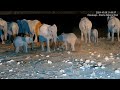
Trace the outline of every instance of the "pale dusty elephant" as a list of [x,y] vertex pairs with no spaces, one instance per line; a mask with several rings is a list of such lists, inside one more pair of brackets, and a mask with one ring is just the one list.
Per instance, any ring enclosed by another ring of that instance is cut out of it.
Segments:
[[35,35],[35,39],[34,42],[38,42],[38,38],[39,30],[42,25],[42,23],[38,20],[25,20],[27,21],[30,28],[30,30],[33,36]]
[[[43,24],[40,28],[39,36],[45,37],[40,39],[42,40],[38,40],[41,42],[42,51],[44,51],[44,42],[42,41],[46,40],[47,42],[47,52],[50,52],[50,40],[51,40],[55,43],[55,47],[56,47],[57,35],[57,27],[54,23],[52,26],[47,24]],[[44,40],[44,38],[45,38],[45,39]],[[54,49],[55,51],[55,48]]]
[[4,27],[2,29],[4,33],[1,39],[2,40],[2,44],[5,44],[4,40],[7,40],[7,22],[1,18],[0,19],[0,26]]
[[11,38],[12,35],[13,37],[13,39],[17,36],[19,31],[19,27],[17,23],[15,22],[8,22],[8,28],[7,32],[9,37],[9,41]]
[[[90,43],[91,42],[90,37],[91,33],[92,23],[87,17],[83,17],[83,19],[82,17],[79,23],[79,28],[81,31],[81,39],[83,42],[85,38],[85,43],[89,42]],[[84,39],[83,37],[84,35]]]
[[98,30],[96,29],[92,29],[91,32],[91,39],[94,43],[98,43]]
[[62,33],[62,34],[58,36],[58,41],[63,41],[63,43],[62,48],[65,44],[65,49],[68,50],[68,44],[70,44],[72,52],[73,51],[75,51],[75,44],[77,40],[77,36],[73,33]]
[[118,33],[117,34],[118,41],[120,41],[119,37],[120,29],[120,20],[114,16],[110,16],[112,17],[107,17],[108,23],[108,36],[107,36],[109,40],[111,37],[110,36],[110,32],[112,34],[112,38],[111,41],[114,42],[114,33]]
[[27,36],[25,37],[18,36],[14,39],[13,44],[15,48],[15,52],[18,53],[19,52],[19,48],[22,47],[24,48],[24,52],[26,52],[27,54],[28,50],[28,44],[32,44],[31,49],[33,49],[33,38]]

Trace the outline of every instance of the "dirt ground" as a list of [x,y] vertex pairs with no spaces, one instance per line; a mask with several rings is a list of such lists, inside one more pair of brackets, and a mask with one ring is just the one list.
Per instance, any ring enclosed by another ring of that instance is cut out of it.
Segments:
[[99,38],[99,40],[98,44],[92,44],[94,43],[86,44],[84,42],[80,42],[80,44],[76,43],[75,47],[76,49],[76,51],[72,52],[70,50],[66,51],[59,49],[56,51],[51,50],[51,52],[49,53],[41,51],[41,48],[37,46],[34,47],[34,50],[31,51],[30,48],[28,53],[21,52],[23,51],[21,50],[19,54],[14,53],[14,48],[12,44],[8,44],[2,45],[0,42],[0,78],[3,79],[97,79],[95,78],[99,79],[103,78],[104,79],[120,79],[120,42],[117,41],[115,37],[115,42],[113,43],[105,38],[103,37],[104,38]]

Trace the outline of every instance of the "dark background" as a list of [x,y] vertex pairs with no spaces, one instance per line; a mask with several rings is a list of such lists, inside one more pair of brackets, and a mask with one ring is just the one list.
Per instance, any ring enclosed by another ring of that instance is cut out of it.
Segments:
[[[107,16],[96,16],[98,17],[92,16],[87,16],[87,14],[94,14],[97,12],[95,11],[0,11],[0,18],[2,18],[7,21],[9,22],[18,20],[19,19],[37,19],[41,21],[41,23],[44,23],[52,25],[52,24],[56,24],[58,28],[58,35],[62,33],[63,32],[68,33],[72,32],[76,34],[80,35],[79,24],[81,18],[85,16],[89,18],[92,22],[93,26],[91,27],[94,28],[98,29],[99,35],[99,37],[106,37],[107,35]],[[115,12],[118,14],[119,14],[119,11]],[[100,11],[102,11],[101,9]]]

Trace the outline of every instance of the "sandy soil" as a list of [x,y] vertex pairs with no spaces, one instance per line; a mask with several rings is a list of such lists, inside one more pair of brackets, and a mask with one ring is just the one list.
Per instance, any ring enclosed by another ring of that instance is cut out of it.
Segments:
[[88,44],[83,43],[85,42],[80,42],[80,46],[77,42],[76,45],[76,52],[58,50],[56,51],[51,50],[51,52],[50,53],[44,52],[42,52],[40,47],[36,46],[35,47],[31,52],[30,48],[28,53],[26,53],[22,52],[22,50],[17,54],[14,53],[14,48],[12,44],[10,44],[2,45],[0,42],[0,78],[3,79],[97,79],[95,78],[99,79],[103,78],[104,79],[120,79],[120,42],[117,42],[116,38],[114,43],[113,43],[105,38],[103,37],[104,38],[99,38],[99,42],[96,45],[92,43]]

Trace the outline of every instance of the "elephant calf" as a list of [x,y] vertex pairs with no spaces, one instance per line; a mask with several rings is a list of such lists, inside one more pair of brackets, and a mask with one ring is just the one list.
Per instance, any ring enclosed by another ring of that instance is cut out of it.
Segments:
[[68,49],[67,45],[70,44],[71,46],[72,51],[75,51],[75,45],[77,38],[75,34],[73,33],[66,33],[68,34],[62,33],[63,34],[58,36],[58,41],[62,41],[63,43],[62,47],[63,46],[65,45],[65,49],[68,50]]
[[27,36],[25,37],[18,36],[14,39],[13,44],[15,48],[15,52],[18,53],[19,51],[20,46],[21,47],[24,47],[24,52],[28,53],[27,52],[29,51],[27,50],[28,48],[28,44],[32,44],[32,47],[31,47],[33,50],[33,38]]
[[92,29],[91,32],[91,38],[94,43],[98,43],[98,30],[96,29]]

